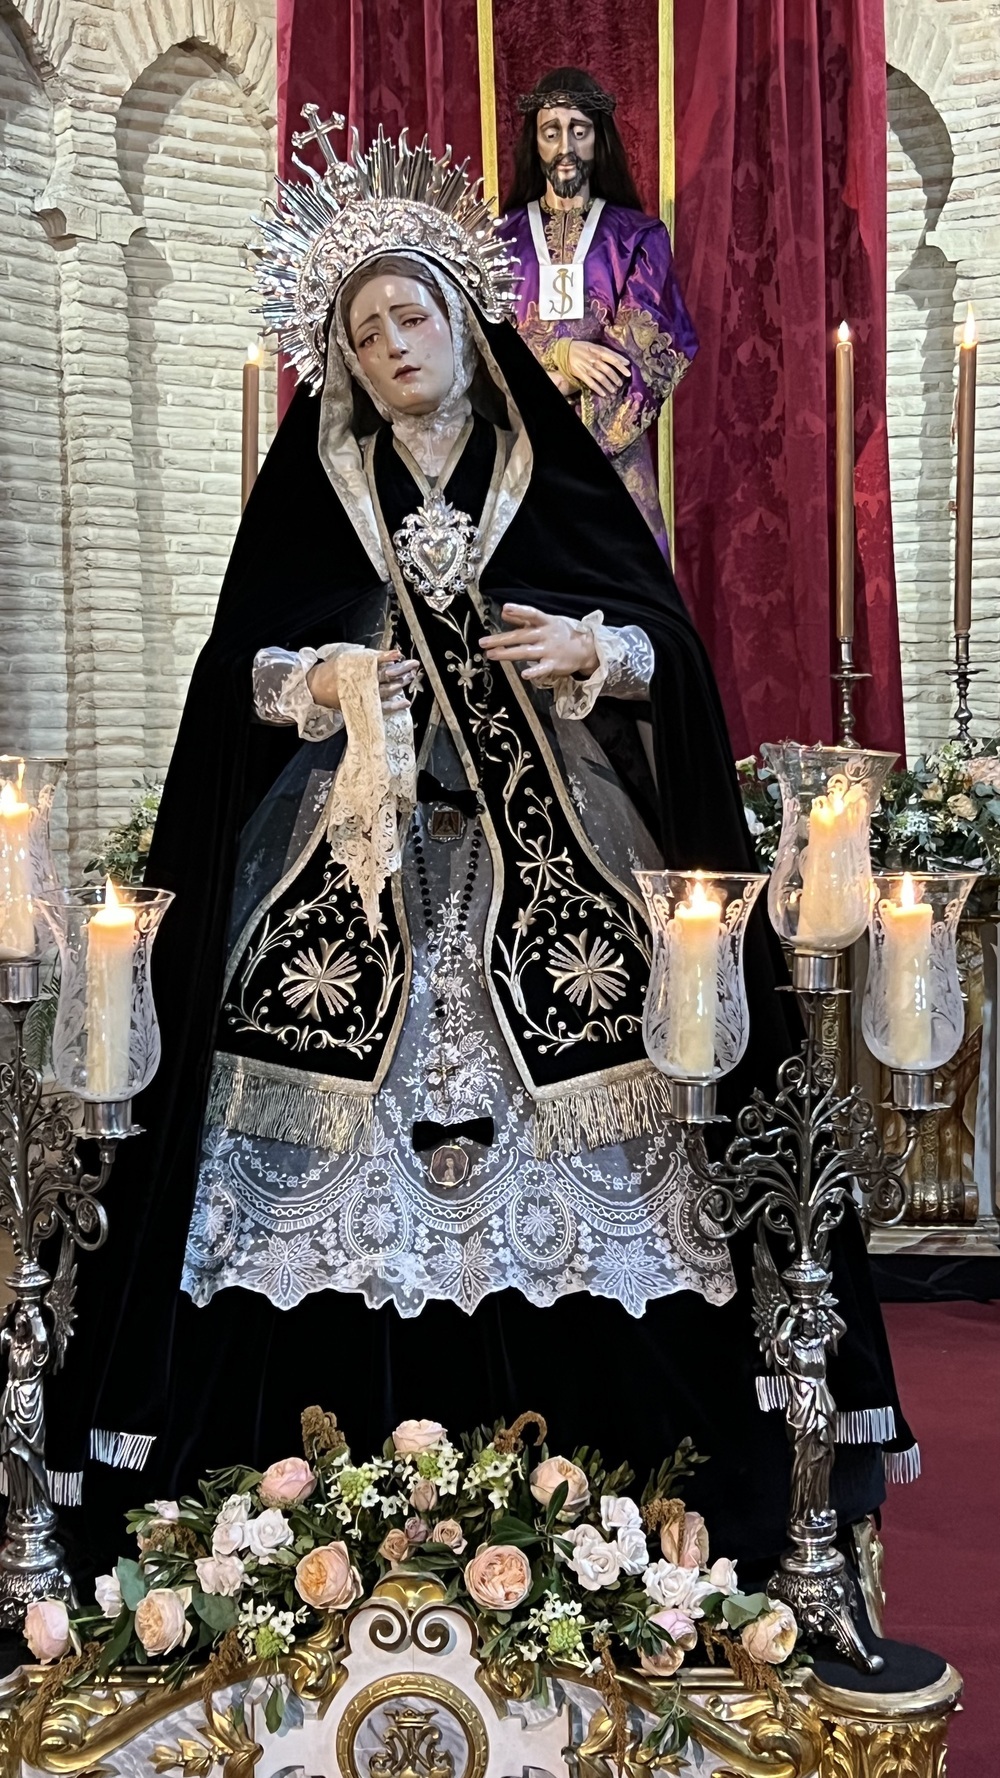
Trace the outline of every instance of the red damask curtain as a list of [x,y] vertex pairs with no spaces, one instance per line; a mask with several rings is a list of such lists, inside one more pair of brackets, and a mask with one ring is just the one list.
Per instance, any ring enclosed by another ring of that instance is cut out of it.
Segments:
[[[850,320],[856,347],[857,660],[873,676],[858,689],[859,733],[865,743],[902,749],[902,704],[892,554],[885,405],[886,102],[882,0],[674,0],[677,198],[674,244],[680,279],[702,341],[698,357],[675,398],[676,568],[685,596],[714,660],[737,752],[748,752],[766,738],[834,739],[833,536],[833,339],[841,318]],[[405,124],[481,167],[476,0],[278,0],[280,165],[287,171],[290,133],[306,100],[340,110],[367,135],[382,121],[391,132]],[[656,209],[659,158],[657,0],[582,0],[564,16],[534,0],[493,0],[496,112],[502,184],[517,123],[515,99],[547,67],[567,62],[592,68],[620,97],[619,118],[645,203]]]

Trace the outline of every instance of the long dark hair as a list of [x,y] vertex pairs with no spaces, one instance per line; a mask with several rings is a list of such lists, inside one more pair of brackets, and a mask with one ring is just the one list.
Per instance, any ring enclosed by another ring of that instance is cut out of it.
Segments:
[[[536,92],[551,93],[556,103],[560,93],[569,92],[580,95],[583,102],[577,108],[593,118],[595,126],[595,161],[590,183],[591,195],[621,207],[642,210],[643,205],[630,171],[624,145],[611,112],[604,110],[591,111],[583,96],[589,92],[604,94],[600,83],[585,71],[569,66],[550,71],[537,83]],[[546,183],[537,146],[538,109],[526,114],[515,150],[514,176],[503,206],[505,214],[543,196]]]

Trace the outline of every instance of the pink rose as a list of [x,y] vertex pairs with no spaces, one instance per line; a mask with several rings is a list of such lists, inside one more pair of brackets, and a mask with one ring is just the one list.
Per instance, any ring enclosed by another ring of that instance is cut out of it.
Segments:
[[379,1548],[378,1553],[394,1567],[406,1562],[410,1553],[411,1545],[405,1531],[398,1529],[393,1529],[388,1532]]
[[271,1464],[262,1476],[259,1491],[262,1504],[266,1507],[286,1507],[296,1505],[307,1499],[314,1491],[316,1484],[316,1475],[304,1458],[293,1457]]
[[213,1556],[196,1559],[195,1566],[199,1585],[206,1595],[235,1596],[241,1591],[245,1573],[244,1563],[235,1555]]
[[531,1495],[546,1509],[555,1493],[563,1483],[567,1483],[567,1493],[559,1516],[561,1520],[576,1516],[589,1501],[589,1485],[586,1475],[579,1467],[563,1457],[558,1456],[547,1459],[535,1468],[530,1477]]
[[34,1600],[28,1605],[23,1630],[24,1640],[37,1661],[47,1663],[60,1659],[68,1650],[71,1641],[67,1606],[61,1601],[52,1599]]
[[665,1609],[651,1615],[649,1621],[655,1625],[669,1638],[654,1655],[640,1650],[640,1665],[643,1670],[661,1677],[669,1677],[680,1668],[686,1651],[695,1648],[697,1641],[697,1631],[693,1622],[685,1613],[675,1609]]
[[438,1503],[438,1491],[436,1486],[432,1481],[421,1480],[414,1487],[410,1495],[410,1504],[418,1515],[423,1516],[434,1511]]
[[419,1516],[413,1516],[406,1520],[404,1528],[406,1536],[411,1544],[423,1543],[430,1540],[431,1530],[428,1521]]
[[436,1524],[431,1533],[430,1541],[440,1544],[452,1550],[456,1555],[460,1555],[466,1548],[467,1541],[458,1522],[452,1519],[447,1519]]
[[358,1571],[352,1566],[347,1546],[342,1541],[316,1548],[301,1558],[295,1570],[295,1585],[300,1597],[315,1610],[339,1608],[351,1603],[361,1595],[362,1585]]
[[746,1625],[741,1632],[741,1642],[752,1659],[761,1663],[777,1665],[782,1663],[793,1650],[797,1637],[797,1622],[790,1608],[784,1604],[777,1604],[761,1617]]
[[178,1592],[170,1588],[156,1588],[150,1590],[138,1604],[135,1614],[135,1631],[147,1655],[170,1654],[175,1648],[185,1646],[194,1628],[187,1618],[185,1601]]
[[531,1588],[532,1580],[530,1564],[522,1551],[514,1546],[482,1546],[466,1567],[464,1573],[466,1587],[473,1600],[483,1608],[496,1611],[513,1609],[525,1599]]
[[661,1549],[663,1557],[670,1563],[684,1568],[699,1569],[709,1562],[709,1543],[707,1530],[703,1516],[695,1512],[685,1512],[682,1524],[664,1525],[661,1529]]
[[397,1426],[391,1435],[395,1451],[401,1455],[415,1455],[432,1449],[447,1438],[446,1430],[441,1423],[432,1420],[420,1419],[404,1421]]

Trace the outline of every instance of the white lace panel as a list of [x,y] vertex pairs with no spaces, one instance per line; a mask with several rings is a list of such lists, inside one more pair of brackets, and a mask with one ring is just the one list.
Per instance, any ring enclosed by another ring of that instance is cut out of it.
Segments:
[[389,714],[381,706],[378,676],[379,654],[374,650],[352,647],[342,655],[338,673],[338,687],[347,735],[347,746],[333,784],[327,816],[327,835],[334,860],[346,865],[362,901],[370,932],[374,935],[380,922],[379,903],[386,878],[401,867],[399,833],[400,817],[411,812],[416,802],[414,732],[409,707]]
[[274,646],[258,651],[253,664],[253,691],[255,712],[262,722],[284,725],[295,724],[302,739],[317,741],[327,739],[343,727],[342,713],[315,703],[306,682],[308,673],[319,661],[333,657],[356,645],[344,643],[323,645],[319,650],[307,647],[294,653]]

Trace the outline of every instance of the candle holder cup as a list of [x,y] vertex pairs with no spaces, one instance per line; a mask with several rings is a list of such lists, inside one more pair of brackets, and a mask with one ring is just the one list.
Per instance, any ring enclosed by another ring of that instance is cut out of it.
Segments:
[[925,1110],[934,1108],[934,1074],[954,1057],[964,1037],[965,1013],[958,968],[957,939],[959,921],[969,893],[979,872],[879,873],[876,878],[870,925],[870,955],[862,1008],[862,1030],[867,1047],[892,1073],[892,1102],[900,1110]]
[[[112,899],[93,886],[68,891],[59,899],[42,901],[41,906],[59,950],[61,968],[59,996],[52,1042],[53,1069],[60,1085],[87,1103],[117,1108],[111,1119],[120,1134],[123,1107],[151,1081],[160,1059],[160,1036],[150,984],[149,967],[153,939],[173,896],[169,891],[139,886],[112,890]],[[90,1111],[89,1118],[95,1130],[102,1120]]]
[[767,899],[770,918],[779,936],[798,953],[828,956],[846,950],[862,935],[868,925],[871,897],[870,823],[895,754],[855,748],[787,743],[763,745],[761,752],[778,777],[782,800],[782,827]]
[[735,1067],[745,1052],[749,1034],[749,1015],[743,979],[742,957],[747,921],[766,880],[765,875],[636,870],[635,874],[647,905],[653,937],[652,967],[644,1011],[644,1039],[648,1055],[671,1082],[672,1109],[677,1120],[694,1125],[712,1121],[716,1082]]
[[50,818],[54,797],[66,763],[64,758],[21,755],[0,755],[0,966],[11,965],[11,969],[0,968],[0,1000],[4,1003],[32,998],[30,976],[18,971],[16,966],[37,959],[40,949],[39,898],[57,896],[59,891],[51,847]]

